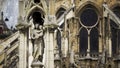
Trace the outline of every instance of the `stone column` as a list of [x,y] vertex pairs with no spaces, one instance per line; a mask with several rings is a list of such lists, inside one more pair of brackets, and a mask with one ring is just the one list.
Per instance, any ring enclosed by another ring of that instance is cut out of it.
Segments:
[[110,24],[110,18],[108,13],[107,15],[107,19],[108,17],[106,24],[107,22],[106,31],[106,44],[108,52],[108,57],[111,57],[112,55],[112,48],[111,35],[111,28],[109,22]]
[[[29,68],[33,68],[31,66],[33,60],[32,51],[33,53],[33,48],[31,40],[30,34],[29,32],[29,55],[28,53],[29,57],[28,64],[29,64]],[[29,31],[30,32],[30,28]]]
[[46,34],[45,39],[45,65],[44,63],[45,68],[54,68],[54,30],[58,27],[54,24],[47,24],[45,25],[46,29],[45,36]]
[[24,5],[24,0],[19,0],[19,18],[20,16],[24,17],[25,15],[24,7],[25,3]]
[[24,0],[19,0],[19,17],[18,22],[19,22],[16,27],[18,28],[16,29],[18,29],[20,34],[19,39],[20,43],[19,44],[19,68],[27,68],[28,64],[28,62],[26,61],[28,61],[27,57],[27,53],[28,39],[28,27],[29,25],[23,21],[23,17],[25,16],[24,12],[25,14],[24,7]]
[[28,47],[27,49],[28,45],[28,28],[30,25],[26,23],[23,23],[23,22],[20,18],[19,22],[21,22],[16,25],[18,26],[16,26],[19,31],[20,34],[19,39],[20,43],[19,44],[19,68],[27,68],[28,64],[28,60],[27,57],[28,59],[27,53],[28,55],[27,51]]
[[27,37],[26,30],[27,32],[26,28],[24,31],[20,30],[20,36],[19,41],[20,39],[19,50],[19,68],[26,68],[27,66]]
[[69,50],[67,49],[69,48],[68,45],[68,38],[66,36],[64,39],[64,51],[63,55],[64,53],[63,57],[67,57],[68,53]]
[[103,47],[102,36],[103,36],[102,33],[102,18],[100,18],[100,20],[99,27],[100,25],[99,30],[99,52],[101,55],[102,51],[102,45]]
[[87,57],[90,57],[90,33],[91,29],[89,30],[88,31],[88,44],[87,53]]

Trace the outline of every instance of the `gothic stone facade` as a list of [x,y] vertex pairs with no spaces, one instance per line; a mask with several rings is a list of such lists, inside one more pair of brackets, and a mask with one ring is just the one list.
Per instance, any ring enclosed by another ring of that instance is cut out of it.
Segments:
[[19,29],[20,35],[19,56],[19,68],[22,68],[31,67],[32,59],[32,46],[30,34],[31,33],[33,28],[34,28],[33,20],[36,19],[40,22],[39,17],[43,18],[44,20],[43,27],[44,25],[45,35],[44,34],[45,47],[43,61],[45,68],[120,68],[120,63],[119,59],[120,51],[120,32],[119,27],[120,7],[120,1],[118,0],[19,0],[19,16],[17,28]]

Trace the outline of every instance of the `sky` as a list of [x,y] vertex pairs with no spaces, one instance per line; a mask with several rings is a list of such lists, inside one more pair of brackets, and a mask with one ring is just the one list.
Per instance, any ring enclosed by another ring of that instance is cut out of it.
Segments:
[[9,29],[10,28],[11,28],[12,25],[14,28],[17,23],[18,15],[18,0],[5,0],[4,5],[3,3],[4,6],[2,10],[4,14],[4,20],[6,17],[10,20],[8,21],[6,21],[6,23]]

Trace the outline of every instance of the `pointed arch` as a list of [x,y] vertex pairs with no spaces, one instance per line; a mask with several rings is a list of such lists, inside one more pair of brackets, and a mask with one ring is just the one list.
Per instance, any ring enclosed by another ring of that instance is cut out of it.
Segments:
[[[96,57],[99,51],[99,30],[98,30],[101,26],[100,27],[98,26],[100,22],[98,21],[100,21],[100,17],[102,17],[102,12],[99,12],[101,11],[99,6],[98,8],[98,5],[93,2],[89,1],[88,1],[84,3],[83,3],[75,13],[76,15],[79,19],[81,27],[86,28],[81,30],[79,31],[82,32],[78,35],[80,35],[79,45],[80,47],[79,48],[82,52],[86,52],[87,54],[87,49],[90,51],[91,55],[94,55],[95,53]],[[82,46],[83,44],[84,46],[85,47]],[[88,34],[87,32],[88,30]],[[85,30],[86,29],[86,32]],[[91,43],[88,43],[89,42]]]
[[56,9],[55,13],[57,13],[60,8],[62,8],[66,10],[67,10],[67,7],[63,5],[60,6]]
[[30,19],[30,15],[31,17],[33,13],[36,12],[40,12],[42,17],[46,14],[45,13],[42,7],[41,7],[37,5],[35,6],[34,6],[27,12],[26,19],[28,23]]
[[80,29],[79,34],[79,42],[80,42],[79,46],[79,50],[80,54],[84,54],[87,53],[88,40],[88,33],[87,29],[83,27],[83,28]]
[[102,16],[102,10],[101,12],[102,8],[97,5],[96,3],[89,1],[86,2],[79,6],[79,7],[75,12],[75,14],[78,18],[80,14],[83,10],[84,9],[89,5],[91,5],[100,16]]
[[63,13],[64,15],[65,10],[66,12],[66,7],[64,6],[60,6],[55,13],[56,19],[58,19]]

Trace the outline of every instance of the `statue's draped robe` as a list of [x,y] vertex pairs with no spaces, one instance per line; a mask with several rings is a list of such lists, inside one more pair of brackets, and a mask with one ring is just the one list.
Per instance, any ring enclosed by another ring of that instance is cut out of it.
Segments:
[[45,46],[44,45],[43,33],[43,29],[39,29],[41,30],[34,29],[33,32],[32,36],[33,42],[33,56],[35,60],[39,60],[41,56],[41,59],[43,57],[44,49]]

